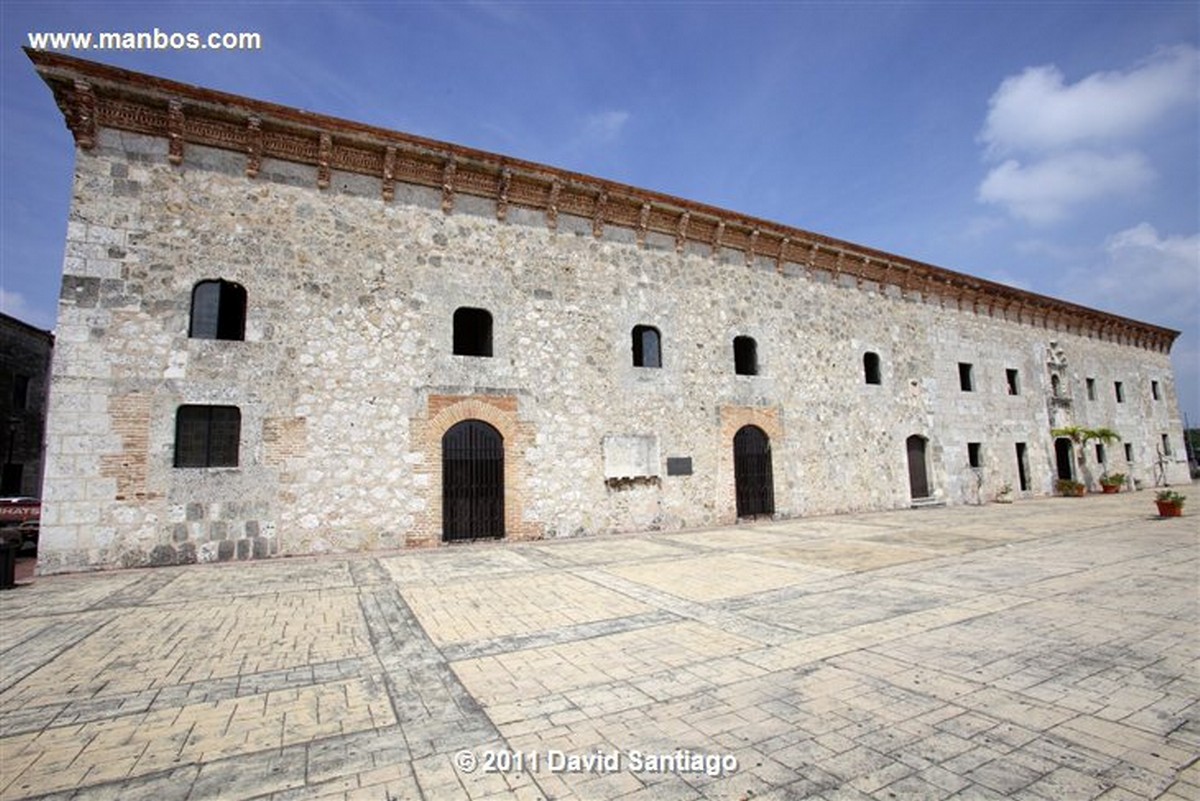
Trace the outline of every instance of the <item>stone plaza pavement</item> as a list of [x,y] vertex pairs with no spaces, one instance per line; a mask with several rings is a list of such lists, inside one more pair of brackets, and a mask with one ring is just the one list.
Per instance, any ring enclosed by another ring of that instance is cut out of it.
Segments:
[[695,531],[131,571],[45,578],[0,594],[0,798],[111,799],[629,799],[1200,799],[1200,540],[1194,511],[1174,521],[1154,518],[1151,492],[1074,499],[1048,498],[1011,504],[847,515]]

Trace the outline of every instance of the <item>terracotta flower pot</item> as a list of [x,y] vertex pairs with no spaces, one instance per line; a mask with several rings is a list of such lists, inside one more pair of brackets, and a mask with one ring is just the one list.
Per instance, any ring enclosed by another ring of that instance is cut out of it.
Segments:
[[1159,516],[1164,517],[1176,517],[1181,516],[1182,510],[1182,504],[1178,504],[1167,501],[1155,501],[1158,509]]
[[1111,494],[1119,492],[1120,486],[1119,484],[1101,484],[1103,493],[1107,494]]

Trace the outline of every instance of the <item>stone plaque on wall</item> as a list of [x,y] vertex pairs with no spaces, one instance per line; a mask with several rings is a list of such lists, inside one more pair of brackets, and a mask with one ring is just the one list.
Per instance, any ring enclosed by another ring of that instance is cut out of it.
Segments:
[[603,441],[605,479],[612,479],[646,477],[658,476],[660,460],[658,437],[654,435],[606,435]]
[[693,474],[692,461],[692,457],[667,457],[667,476],[684,476]]

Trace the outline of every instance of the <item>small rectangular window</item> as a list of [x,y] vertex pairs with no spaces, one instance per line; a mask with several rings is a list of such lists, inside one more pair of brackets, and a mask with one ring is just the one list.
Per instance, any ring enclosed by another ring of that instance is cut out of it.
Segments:
[[240,411],[237,407],[227,406],[185,405],[177,409],[174,467],[237,467],[239,459],[240,425]]
[[1171,456],[1172,454],[1171,443],[1168,434],[1161,434],[1162,452],[1164,456]]
[[466,307],[460,307],[453,313],[453,354],[458,355],[485,357],[493,357],[493,326],[492,315],[485,309]]
[[13,496],[22,495],[23,469],[23,463],[4,463],[0,477],[0,494],[7,496]]
[[1095,446],[1096,459],[1097,463],[1102,465],[1106,463],[1106,453],[1105,446],[1101,443],[1097,443]]
[[958,366],[961,390],[965,392],[970,392],[974,391],[973,374],[973,367],[971,363],[959,363]]
[[1086,387],[1087,399],[1090,401],[1096,401],[1095,378],[1086,378]]
[[978,468],[982,467],[981,452],[981,443],[975,442],[970,442],[968,445],[968,450],[969,466],[972,468]]
[[1134,457],[1133,446],[1131,443],[1124,443],[1125,460],[1128,462],[1132,462]]
[[739,336],[734,338],[735,373],[739,375],[758,375],[756,344],[755,338],[746,336]]
[[877,385],[881,384],[881,366],[879,354],[872,352],[866,352],[863,357],[864,371],[864,379],[867,384]]
[[1009,395],[1015,396],[1020,394],[1019,381],[1019,374],[1017,369],[1007,369],[1006,374],[1007,390]]
[[1114,386],[1115,395],[1117,403],[1123,403],[1125,399],[1124,397],[1123,382],[1115,381]]
[[1151,381],[1152,398],[1156,401],[1160,400],[1160,394],[1159,383],[1156,379]]
[[633,328],[632,335],[632,344],[633,366],[638,367],[661,368],[662,364],[661,341],[660,331],[652,326],[638,325]]
[[30,381],[30,377],[25,375],[17,374],[13,375],[12,396],[12,406],[13,410],[24,410],[28,408],[28,400]]

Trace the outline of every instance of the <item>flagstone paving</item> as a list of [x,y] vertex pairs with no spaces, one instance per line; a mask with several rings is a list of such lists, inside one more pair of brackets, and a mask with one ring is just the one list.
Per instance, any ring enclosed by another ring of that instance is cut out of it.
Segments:
[[1194,511],[1173,521],[1155,518],[1149,492],[791,520],[719,529],[515,544],[493,543],[417,551],[38,578],[0,595],[0,799],[373,799],[875,799],[1197,799],[1200,793],[1200,537]]

